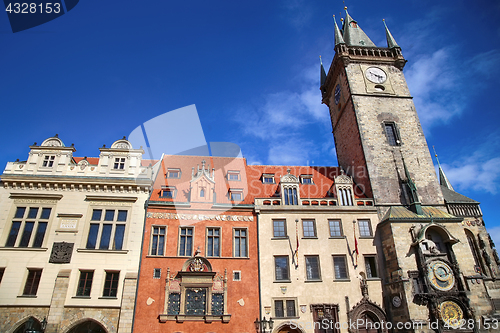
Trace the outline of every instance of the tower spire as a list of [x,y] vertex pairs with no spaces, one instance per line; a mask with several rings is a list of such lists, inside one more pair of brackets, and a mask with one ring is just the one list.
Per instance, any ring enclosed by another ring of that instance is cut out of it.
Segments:
[[345,42],[339,29],[335,18],[335,15],[333,15],[334,23],[334,38],[335,46],[337,46],[339,44],[345,44]]
[[394,38],[390,32],[386,24],[385,19],[383,19],[383,22],[385,27],[387,43],[388,48],[392,48],[391,49],[395,47],[399,47],[399,46],[396,42]]
[[441,185],[453,191],[454,191],[454,189],[449,181],[446,176],[440,164],[437,153],[436,152],[434,147],[433,145],[433,150],[438,164],[439,176],[440,181],[440,185]]
[[324,84],[326,80],[326,74],[323,65],[321,57],[321,55],[319,56],[320,60],[320,86],[321,88]]
[[358,25],[356,21],[350,16],[347,10],[347,7],[344,7],[346,14],[346,18],[343,25],[343,38],[348,46],[365,46],[376,47],[376,46]]

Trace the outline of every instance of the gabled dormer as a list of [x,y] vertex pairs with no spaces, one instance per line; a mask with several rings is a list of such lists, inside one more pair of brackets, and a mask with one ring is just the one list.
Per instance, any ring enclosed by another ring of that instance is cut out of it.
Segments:
[[206,167],[206,162],[207,161],[203,160],[201,169],[198,164],[196,171],[194,167],[192,169],[192,178],[190,182],[191,194],[191,202],[215,202],[215,169],[210,170],[210,165]]
[[341,169],[341,175],[335,177],[334,182],[334,193],[336,194],[339,207],[340,206],[354,206],[353,189],[353,181],[351,177],[345,174],[343,169]]
[[287,174],[280,177],[280,191],[282,199],[282,205],[300,205],[300,198],[299,185],[300,181],[298,177],[291,174],[291,169],[287,169]]
[[107,149],[105,145],[100,149],[99,166],[100,174],[110,175],[110,176],[133,177],[139,176],[141,164],[142,156],[145,153],[141,146],[139,149],[134,149],[129,141],[124,137],[121,139],[116,141]]
[[40,173],[53,174],[61,173],[65,171],[67,165],[71,163],[73,154],[76,150],[73,145],[67,148],[57,134],[54,136],[44,140],[39,147],[35,142],[30,148],[31,150],[27,162],[27,171],[40,172]]

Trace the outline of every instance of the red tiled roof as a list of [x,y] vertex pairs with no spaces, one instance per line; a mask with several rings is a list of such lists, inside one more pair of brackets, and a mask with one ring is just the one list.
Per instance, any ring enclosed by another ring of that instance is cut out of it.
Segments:
[[[98,165],[99,161],[99,158],[97,157],[88,157],[86,158],[90,165]],[[77,163],[84,159],[84,157],[77,157],[73,156],[75,163]]]

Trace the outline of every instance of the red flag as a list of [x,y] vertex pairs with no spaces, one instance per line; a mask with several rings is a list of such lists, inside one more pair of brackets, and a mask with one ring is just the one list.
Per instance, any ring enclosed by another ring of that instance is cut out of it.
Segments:
[[295,268],[299,267],[298,266],[298,256],[299,242],[298,225],[298,219],[296,222],[296,243],[297,241],[295,253],[296,258],[295,263],[296,261]]

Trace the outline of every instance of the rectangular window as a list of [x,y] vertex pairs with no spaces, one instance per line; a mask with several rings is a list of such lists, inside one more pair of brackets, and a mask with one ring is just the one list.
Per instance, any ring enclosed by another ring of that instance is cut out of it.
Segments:
[[316,237],[315,221],[313,220],[304,220],[302,221],[303,225],[303,236],[306,237]]
[[114,167],[114,169],[119,170],[123,170],[125,166],[125,158],[115,158]]
[[329,223],[330,237],[340,237],[344,236],[342,234],[341,221],[339,220],[330,220],[328,221]]
[[106,272],[106,276],[105,281],[103,292],[103,297],[117,297],[117,293],[119,280],[119,272]]
[[346,257],[344,256],[335,256],[333,257],[334,265],[335,279],[348,279],[348,274],[346,261]]
[[242,201],[243,199],[243,191],[240,189],[230,189],[229,192],[229,197],[231,201]]
[[103,209],[93,209],[87,242],[86,247],[88,249],[96,249],[97,245],[100,250],[122,250],[123,248],[125,230],[128,211],[124,210],[119,210],[105,209],[103,215]]
[[91,292],[92,283],[94,271],[80,271],[80,276],[77,289],[76,296],[82,296],[89,297]]
[[152,227],[152,231],[151,246],[150,255],[155,255],[162,256],[164,255],[165,245],[166,227],[164,226],[154,226]]
[[234,229],[234,256],[237,257],[247,257],[247,230],[245,229]]
[[168,186],[170,187],[162,187],[162,189],[160,191],[160,197],[163,198],[173,199],[176,197],[176,193],[177,193],[176,187],[172,186]]
[[227,179],[229,180],[236,181],[240,180],[240,172],[238,171],[228,171],[227,175]]
[[378,276],[376,261],[376,260],[375,256],[364,256],[366,273],[367,278],[377,278]]
[[161,277],[161,268],[156,268],[155,267],[154,272],[153,278],[156,279],[160,279]]
[[387,138],[389,145],[394,146],[399,146],[400,144],[400,142],[398,134],[395,123],[385,123],[384,125]]
[[24,289],[23,294],[25,296],[36,296],[37,290],[39,285],[42,272],[42,269],[32,269],[28,268],[28,275]]
[[233,281],[241,281],[241,271],[233,271]]
[[220,255],[220,228],[208,228],[207,231],[207,256],[210,257],[219,257]]
[[360,220],[358,221],[359,227],[359,231],[360,237],[372,237],[372,234],[370,222],[369,220]]
[[179,256],[186,256],[190,257],[192,256],[193,236],[193,228],[189,227],[181,227],[180,230],[179,251]]
[[42,165],[44,167],[53,167],[54,162],[55,158],[55,156],[45,156]]
[[319,256],[305,256],[306,270],[306,276],[307,280],[320,280],[321,278],[319,260]]
[[29,247],[38,248],[42,247],[43,242],[47,227],[51,211],[51,208],[44,208],[40,209],[39,207],[17,207],[8,237],[5,246],[8,247]]
[[273,220],[273,237],[285,237],[287,236],[286,231],[286,221],[284,220]]
[[276,256],[274,257],[275,263],[275,279],[276,281],[280,281],[282,280],[286,281],[290,280],[289,271],[289,261],[288,256]]
[[167,174],[167,178],[172,178],[176,179],[180,178],[181,174],[181,173],[180,169],[168,169]]
[[301,175],[300,178],[302,184],[313,184],[313,180],[312,175]]
[[273,316],[279,318],[290,317],[296,317],[296,304],[295,300],[283,300],[279,299],[281,300],[274,300],[274,312],[275,316]]
[[263,174],[262,179],[262,183],[265,184],[273,184],[275,183],[274,178],[274,174]]

